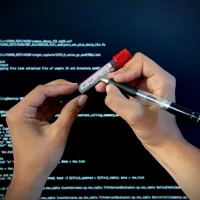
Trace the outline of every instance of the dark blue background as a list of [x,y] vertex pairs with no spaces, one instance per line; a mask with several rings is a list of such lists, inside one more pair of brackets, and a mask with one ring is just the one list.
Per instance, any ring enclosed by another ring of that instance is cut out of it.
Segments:
[[[22,60],[15,58],[8,60],[8,64],[32,62],[36,65],[40,66],[51,62],[55,65],[60,65],[68,63],[72,65],[77,64],[84,66],[89,66],[94,65],[98,66],[103,65],[109,61],[113,55],[125,47],[133,54],[137,52],[142,52],[156,62],[162,67],[176,77],[177,83],[176,95],[177,103],[186,107],[200,112],[200,99],[199,90],[200,84],[199,80],[200,76],[200,5],[200,1],[182,0],[159,0],[155,1],[133,0],[125,0],[121,1],[113,0],[103,0],[99,1],[89,0],[80,1],[76,0],[60,1],[17,1],[1,0],[0,5],[0,39],[71,39],[75,42],[105,42],[107,47],[98,49],[102,54],[102,58],[92,59],[87,59],[76,61],[72,59],[52,60],[46,61],[42,60],[32,61],[26,59]],[[125,168],[135,169],[139,168],[150,177],[153,170],[161,174],[162,180],[158,178],[159,182],[166,183],[169,178],[166,172],[151,157],[142,147],[125,123],[120,119],[95,119],[80,119],[75,122],[79,125],[79,129],[74,124],[68,147],[69,151],[73,151],[73,153],[65,152],[71,156],[92,156],[92,151],[96,151],[97,158],[107,154],[108,158],[113,158],[121,154],[120,159],[125,154],[130,157],[132,165],[128,164],[124,164]],[[45,83],[54,79],[63,78],[73,81],[80,82],[89,75],[89,72],[73,74],[69,72],[28,72],[1,72],[1,78],[0,83],[5,85],[0,90],[3,95],[18,96],[25,95],[37,85],[41,83]],[[200,148],[200,128],[196,126],[178,120],[179,127],[187,140],[196,146]],[[84,111],[87,112],[96,113],[101,111],[110,112],[105,106],[103,102],[105,95],[93,92],[87,105]],[[44,48],[42,49],[28,49],[28,52],[49,52],[49,49]],[[56,48],[55,51],[66,52],[71,51],[71,49]],[[21,52],[23,48],[13,48],[13,52]],[[147,161],[149,165],[149,171],[143,166]],[[7,52],[7,48],[1,48],[0,51]],[[133,163],[133,158],[140,161]],[[85,128],[84,134],[79,132]],[[156,178],[152,175],[151,181]],[[98,169],[100,163],[95,165]],[[121,133],[127,132],[122,137]],[[96,126],[98,130],[92,129]],[[90,150],[87,149],[89,144]],[[88,131],[86,127],[90,127]],[[108,167],[106,164],[102,165]]]
[[[6,39],[10,38],[39,39],[66,39],[71,38],[75,41],[83,42],[102,41],[108,45],[102,53],[101,61],[98,60],[97,65],[102,65],[108,61],[117,52],[125,47],[133,53],[140,51],[152,59],[165,69],[176,77],[177,83],[177,90],[176,94],[178,103],[200,112],[200,96],[198,92],[200,83],[199,82],[200,63],[199,59],[200,53],[200,21],[200,1],[177,1],[164,0],[152,1],[131,1],[133,0],[115,1],[111,0],[97,1],[90,0],[82,1],[73,0],[69,1],[8,1],[3,0],[0,4],[0,37]],[[200,147],[198,128],[189,127],[181,130],[192,143]]]

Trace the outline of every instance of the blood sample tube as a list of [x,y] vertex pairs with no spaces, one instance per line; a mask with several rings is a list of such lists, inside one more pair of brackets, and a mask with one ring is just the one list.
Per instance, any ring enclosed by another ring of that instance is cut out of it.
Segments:
[[61,97],[60,104],[65,104],[70,100],[86,92],[95,85],[100,82],[100,78],[103,76],[105,76],[109,73],[114,71],[119,68],[123,67],[132,57],[132,56],[127,49],[124,49],[114,56],[112,60],[102,67],[97,71],[81,83],[79,84],[78,88],[74,93],[69,95],[65,95]]
[[123,50],[119,52],[119,53],[114,56],[112,60],[102,67],[97,71],[81,83],[79,84],[78,91],[82,94],[84,93],[94,86],[99,82],[101,77],[106,75],[109,73],[114,71],[118,68],[120,68],[124,66],[132,57],[132,56],[128,50],[127,49],[123,49]]

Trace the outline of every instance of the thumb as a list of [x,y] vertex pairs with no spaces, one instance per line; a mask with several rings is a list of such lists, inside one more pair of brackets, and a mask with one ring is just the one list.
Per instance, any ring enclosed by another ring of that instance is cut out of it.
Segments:
[[105,104],[114,112],[121,116],[130,126],[135,126],[135,124],[142,119],[143,115],[143,108],[139,102],[135,99],[131,100],[131,101],[126,98],[120,91],[116,86],[109,84],[106,88],[107,95],[105,100]]
[[79,96],[67,103],[62,110],[59,117],[53,124],[53,125],[59,134],[63,132],[65,136],[66,135],[67,136],[66,132],[69,132],[74,121],[78,114],[84,106],[87,101],[87,97],[88,98],[86,95],[82,95],[80,96]]

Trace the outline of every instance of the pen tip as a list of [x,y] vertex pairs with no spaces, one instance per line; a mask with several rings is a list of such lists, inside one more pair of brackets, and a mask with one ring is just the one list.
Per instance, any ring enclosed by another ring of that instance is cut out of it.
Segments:
[[100,80],[105,83],[108,83],[109,82],[109,78],[105,77],[101,77]]

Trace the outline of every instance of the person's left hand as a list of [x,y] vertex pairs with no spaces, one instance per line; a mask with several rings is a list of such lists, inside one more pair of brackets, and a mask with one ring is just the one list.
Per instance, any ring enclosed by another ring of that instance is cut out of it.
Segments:
[[[6,120],[10,133],[12,143],[14,158],[14,172],[13,177],[19,181],[38,179],[39,178],[47,179],[48,177],[55,168],[63,155],[70,129],[77,115],[87,101],[87,95],[82,95],[72,100],[65,105],[59,105],[60,100],[58,96],[70,94],[76,91],[78,85],[61,79],[49,83],[45,85],[39,85],[33,90],[21,101],[8,111]],[[55,115],[60,113],[59,118],[53,123],[49,123]]]

